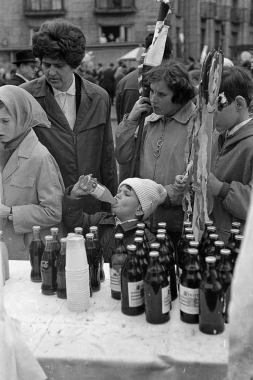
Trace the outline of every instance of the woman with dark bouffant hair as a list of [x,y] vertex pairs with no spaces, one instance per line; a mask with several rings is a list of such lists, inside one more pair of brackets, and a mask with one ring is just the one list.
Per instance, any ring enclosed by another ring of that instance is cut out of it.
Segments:
[[[73,185],[78,181],[79,176],[92,173],[95,178],[104,185],[115,195],[117,190],[117,174],[110,116],[110,100],[107,92],[97,85],[81,77],[76,71],[85,56],[85,36],[80,28],[61,18],[47,21],[42,24],[39,31],[33,35],[33,55],[40,59],[43,76],[22,85],[23,88],[32,94],[46,112],[52,126],[50,130],[36,126],[34,130],[42,144],[46,146],[55,159],[60,168],[64,183],[66,187]],[[93,197],[89,196],[83,210],[89,214],[103,210],[110,210],[110,206],[104,203],[102,207],[100,202]]]
[[195,112],[195,106],[192,101],[195,96],[195,88],[184,65],[175,60],[171,60],[165,64],[161,65],[150,70],[147,75],[147,80],[150,85],[150,98],[143,97],[136,102],[130,114],[125,115],[116,132],[116,156],[119,163],[123,165],[131,161],[133,155],[135,143],[135,134],[138,124],[138,120],[142,112],[148,112],[152,109],[153,113],[145,119],[145,123],[140,152],[139,174],[141,178],[148,178],[154,180],[165,187],[168,195],[164,204],[159,206],[152,216],[151,225],[151,231],[155,233],[158,222],[166,222],[168,232],[175,245],[181,234],[184,214],[182,207],[183,186],[181,191],[173,185],[176,175],[183,174],[186,169],[186,164],[187,152],[189,152],[188,141],[188,134],[193,122],[193,116]]

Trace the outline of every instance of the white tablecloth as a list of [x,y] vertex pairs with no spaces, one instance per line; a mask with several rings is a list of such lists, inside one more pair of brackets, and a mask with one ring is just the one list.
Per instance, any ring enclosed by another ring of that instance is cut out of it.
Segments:
[[10,278],[6,283],[4,290],[5,294],[5,306],[9,315],[19,321],[21,332],[25,342],[39,361],[50,380],[77,380],[82,379],[105,380],[126,380],[130,379],[147,380],[158,380],[167,379],[186,380],[190,379],[219,380],[224,379],[226,375],[226,365],[228,357],[228,347],[227,332],[214,336],[202,334],[196,325],[185,324],[180,319],[178,298],[173,304],[170,321],[161,325],[153,325],[146,323],[145,314],[135,317],[130,317],[121,313],[121,302],[111,298],[109,283],[109,264],[105,265],[106,281],[102,283],[101,290],[93,295],[90,308],[87,312],[79,313],[70,312],[67,308],[67,301],[59,299],[56,295],[50,296],[42,295],[40,291],[41,284],[30,282],[30,263],[26,261],[10,261]]

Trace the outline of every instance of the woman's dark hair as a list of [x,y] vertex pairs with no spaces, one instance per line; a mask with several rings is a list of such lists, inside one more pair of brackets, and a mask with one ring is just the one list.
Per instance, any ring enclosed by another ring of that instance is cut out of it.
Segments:
[[169,62],[156,67],[150,70],[147,74],[146,79],[149,84],[155,82],[164,81],[169,89],[173,92],[172,103],[179,104],[184,104],[195,97],[195,88],[190,79],[189,74],[184,65],[178,61],[174,60],[170,60]]
[[233,102],[237,96],[242,96],[246,101],[248,107],[253,99],[253,84],[252,77],[250,72],[241,67],[234,66],[232,67],[226,67],[223,69],[220,88],[219,93],[224,93],[230,105]]
[[71,68],[76,69],[80,65],[85,54],[85,48],[86,40],[84,35],[80,28],[65,20],[60,18],[44,22],[41,26],[39,31],[33,35],[33,54],[41,60],[46,56],[52,59],[60,59],[66,62]]

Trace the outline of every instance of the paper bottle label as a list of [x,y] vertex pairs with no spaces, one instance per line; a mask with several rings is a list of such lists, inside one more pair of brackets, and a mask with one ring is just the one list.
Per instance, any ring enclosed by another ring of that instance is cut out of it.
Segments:
[[144,303],[144,284],[142,279],[141,281],[135,282],[128,282],[128,291],[129,303],[129,307],[135,307],[142,306]]
[[170,287],[169,286],[165,286],[167,287],[162,288],[162,313],[164,314],[169,312],[170,310],[171,295],[170,291]]
[[199,314],[199,289],[193,289],[185,287],[181,285],[180,286],[180,310],[183,312],[190,314]]
[[121,269],[120,267],[119,271],[115,270],[114,268],[110,268],[110,286],[111,290],[119,292],[121,291]]

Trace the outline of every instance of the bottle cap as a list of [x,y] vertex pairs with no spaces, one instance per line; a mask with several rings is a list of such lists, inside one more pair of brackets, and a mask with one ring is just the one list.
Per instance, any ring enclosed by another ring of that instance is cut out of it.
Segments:
[[50,230],[51,233],[58,233],[59,232],[59,228],[55,227],[52,227]]
[[135,235],[144,235],[144,231],[142,230],[136,230]]
[[190,241],[189,245],[192,247],[198,247],[199,246],[199,242],[197,241]]
[[183,224],[185,227],[189,226],[187,227],[192,227],[192,223],[189,221],[184,221]]
[[94,238],[94,234],[92,233],[87,233],[86,236],[87,240],[88,239]]
[[213,256],[207,256],[205,259],[206,262],[209,263],[215,263],[216,262],[216,258]]
[[81,227],[77,227],[73,230],[76,232],[83,232],[83,228]]
[[244,236],[239,234],[235,236],[235,240],[243,240]]
[[36,231],[40,230],[40,226],[33,226],[32,230],[33,229],[35,231]]
[[137,228],[144,229],[145,228],[145,224],[143,223],[138,223],[137,226]]
[[143,242],[143,238],[141,237],[135,237],[134,240],[134,242]]
[[230,231],[232,234],[239,234],[240,233],[239,229],[232,228]]
[[160,244],[157,242],[153,242],[155,243],[151,243],[150,246],[151,248],[155,250],[160,248]]
[[193,231],[192,227],[186,227],[185,230],[186,233],[193,233]]
[[160,228],[162,229],[158,229],[157,232],[157,234],[162,234],[160,233],[165,234],[166,234],[166,229]]
[[155,236],[159,239],[165,239],[165,234],[160,233]]
[[48,241],[53,240],[53,236],[51,235],[46,235],[45,237],[46,238],[44,239]]
[[98,227],[96,226],[91,226],[90,229],[91,233],[93,231],[97,231],[98,229]]
[[186,237],[186,239],[193,239],[194,241],[195,238],[193,234],[187,234]]
[[119,239],[123,238],[123,234],[121,233],[116,233],[115,235],[115,239]]
[[232,222],[232,227],[236,229],[239,229],[241,225],[241,223],[239,222]]
[[136,245],[130,244],[132,245],[127,245],[127,250],[131,251],[135,251],[136,249]]
[[209,220],[210,221],[206,221],[205,224],[207,226],[212,226],[213,225],[213,221]]
[[218,234],[211,234],[209,235],[210,239],[218,239]]
[[224,246],[224,242],[219,240],[216,240],[214,243],[215,246],[220,246],[218,247]]
[[157,251],[151,251],[149,254],[150,257],[158,257],[159,256],[159,252]]
[[68,238],[61,238],[60,241],[62,243],[66,243],[67,239]]
[[221,254],[225,255],[229,255],[231,253],[230,249],[223,248],[225,249],[221,249],[220,252]]
[[198,254],[198,250],[194,248],[189,248],[188,251],[189,254],[194,254],[194,255]]
[[207,227],[207,231],[210,232],[211,232],[215,233],[216,231],[216,227],[211,225]]
[[166,222],[159,222],[158,225],[159,228],[167,229],[166,228],[167,225]]

